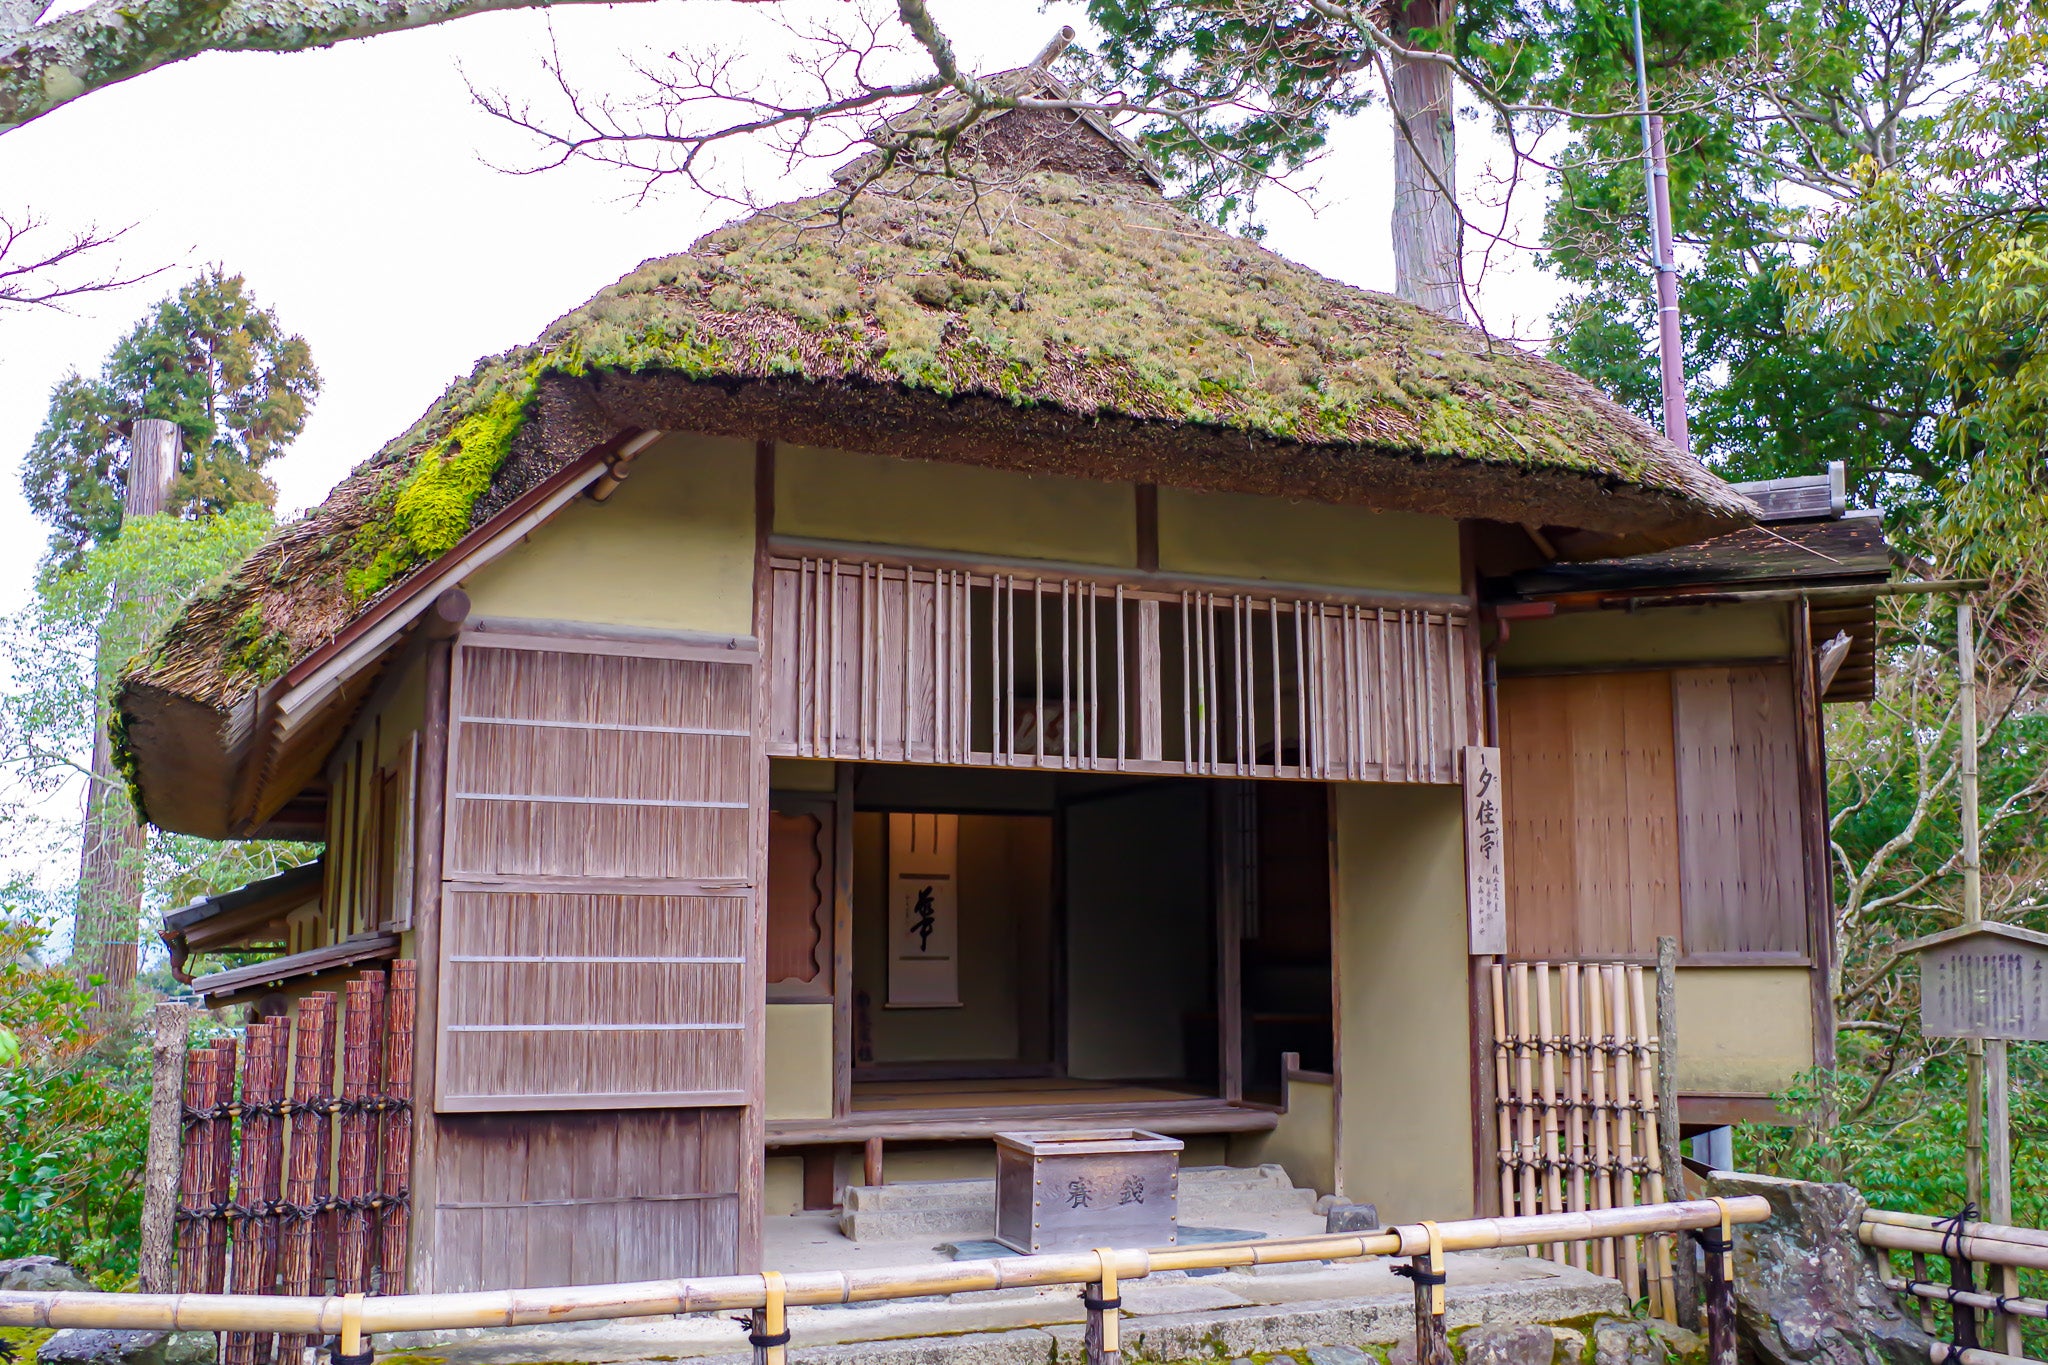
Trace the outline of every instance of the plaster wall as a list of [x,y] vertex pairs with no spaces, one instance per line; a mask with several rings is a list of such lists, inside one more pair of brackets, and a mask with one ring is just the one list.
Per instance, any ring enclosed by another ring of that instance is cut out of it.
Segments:
[[832,1048],[833,1007],[830,1003],[772,1003],[767,1006],[765,1114],[768,1119],[824,1119],[832,1116],[833,1053]]
[[1682,1093],[1771,1093],[1784,1090],[1798,1073],[1813,1067],[1811,976],[1803,967],[1680,968],[1676,980],[1679,1080]]
[[1275,1162],[1283,1167],[1296,1187],[1315,1189],[1320,1194],[1335,1194],[1335,1087],[1327,1082],[1295,1081],[1287,1083],[1287,1107],[1272,1132],[1233,1136],[1229,1149],[1229,1164],[1243,1167]]
[[1159,492],[1159,554],[1161,571],[1393,591],[1457,594],[1462,591],[1459,528],[1455,519],[1282,499],[1162,488]]
[[1472,1129],[1462,812],[1459,788],[1341,784],[1331,787],[1336,860],[1335,952],[1340,1010],[1338,1062],[1344,1084],[1338,1114],[1342,1196],[1377,1203],[1384,1220],[1453,1219],[1472,1215]]
[[1136,524],[1133,486],[784,445],[776,450],[776,533],[790,536],[1079,563],[1128,566],[1136,563]]
[[575,499],[518,546],[465,581],[475,615],[747,636],[752,630],[754,527],[754,456],[751,442],[678,435],[663,439],[639,457],[629,478],[606,503]]
[[1751,660],[1786,657],[1790,648],[1788,612],[1781,603],[1738,603],[1715,606],[1567,613],[1545,619],[1512,622],[1509,638],[1499,647],[1498,664],[1504,670],[1601,665],[1672,664],[1694,661]]

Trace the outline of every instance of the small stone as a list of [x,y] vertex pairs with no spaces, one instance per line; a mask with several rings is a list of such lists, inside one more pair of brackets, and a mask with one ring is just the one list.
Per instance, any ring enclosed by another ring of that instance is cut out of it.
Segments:
[[1703,1361],[1706,1344],[1705,1338],[1700,1334],[1677,1325],[1653,1319],[1648,1325],[1652,1333],[1671,1355],[1681,1362]]
[[1578,1365],[1586,1359],[1588,1342],[1585,1334],[1573,1328],[1552,1326],[1550,1330],[1554,1341],[1554,1359],[1569,1365]]
[[1466,1365],[1552,1365],[1556,1341],[1548,1327],[1530,1324],[1478,1325],[1461,1334],[1460,1343],[1463,1348]]
[[1377,1231],[1381,1225],[1375,1203],[1333,1203],[1326,1211],[1326,1232],[1332,1234]]
[[1665,1365],[1664,1354],[1644,1324],[1633,1320],[1605,1319],[1594,1324],[1592,1335],[1593,1348],[1592,1365]]
[[219,1354],[219,1340],[215,1333],[203,1331],[173,1332],[165,1346],[162,1365],[215,1365]]
[[33,1255],[14,1259],[0,1260],[0,1290],[27,1292],[68,1292],[91,1291],[94,1287],[73,1268],[51,1256]]
[[1417,1360],[1413,1332],[1404,1332],[1388,1352],[1387,1365],[1416,1365]]
[[1372,1365],[1372,1357],[1355,1346],[1345,1345],[1320,1345],[1307,1348],[1306,1355],[1309,1365]]
[[56,1332],[43,1343],[37,1353],[39,1365],[166,1365],[166,1356],[172,1334],[166,1331],[113,1329],[67,1329]]

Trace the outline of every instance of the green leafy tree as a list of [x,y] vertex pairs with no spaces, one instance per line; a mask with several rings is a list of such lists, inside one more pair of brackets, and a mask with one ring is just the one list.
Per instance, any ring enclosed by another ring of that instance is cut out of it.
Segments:
[[302,431],[320,384],[308,345],[255,300],[242,277],[214,267],[160,303],[114,347],[97,377],[67,376],[53,390],[47,415],[24,464],[23,484],[31,509],[53,526],[52,554],[67,561],[120,533],[132,426],[140,417],[170,420],[180,429],[184,452],[166,509],[187,516],[218,512],[242,502],[270,506],[276,491],[262,470]]

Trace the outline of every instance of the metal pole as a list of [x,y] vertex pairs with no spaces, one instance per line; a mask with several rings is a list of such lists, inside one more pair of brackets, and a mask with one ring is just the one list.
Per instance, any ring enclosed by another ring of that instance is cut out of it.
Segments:
[[1632,35],[1645,163],[1646,211],[1650,222],[1652,261],[1658,305],[1661,396],[1665,436],[1682,451],[1690,451],[1681,347],[1681,334],[1663,121],[1650,111],[1640,0],[1631,4]]
[[[1967,597],[1958,600],[1956,615],[1958,671],[1959,793],[1962,835],[1963,925],[1974,926],[1982,922],[1981,855],[1979,818],[1978,749],[1973,605]],[[1967,1079],[1968,1125],[1966,1141],[1966,1184],[1968,1200],[1983,1208],[1985,1195],[1985,1042],[1973,1038],[1967,1042]],[[2005,1108],[2002,1095],[1997,1102],[1998,1116],[2002,1120]],[[1991,1222],[2009,1222],[2009,1201],[2005,1217],[1993,1216]]]

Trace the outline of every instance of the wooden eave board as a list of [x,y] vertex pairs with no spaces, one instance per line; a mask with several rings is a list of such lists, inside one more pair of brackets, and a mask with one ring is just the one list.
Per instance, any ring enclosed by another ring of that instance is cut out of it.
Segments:
[[2036,947],[2048,948],[2048,934],[1997,921],[1983,921],[1976,924],[1962,925],[1911,941],[1901,946],[1900,951],[1904,953],[1916,953],[1946,944],[1982,937],[1995,937]]
[[1885,581],[1892,571],[1891,551],[1878,518],[1855,516],[1835,520],[1754,526],[1693,544],[1631,557],[1552,565],[1518,574],[1497,586],[1509,595],[1529,597],[1581,592],[1721,587],[1726,589],[1834,585]]
[[343,941],[337,944],[196,978],[191,984],[202,998],[225,996],[251,987],[281,984],[287,981],[317,975],[359,962],[395,956],[400,944],[396,934],[376,934]]

